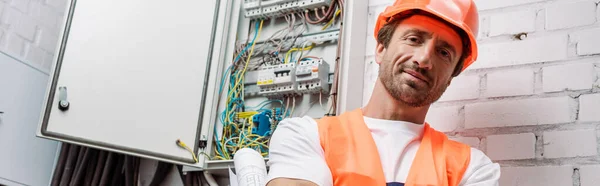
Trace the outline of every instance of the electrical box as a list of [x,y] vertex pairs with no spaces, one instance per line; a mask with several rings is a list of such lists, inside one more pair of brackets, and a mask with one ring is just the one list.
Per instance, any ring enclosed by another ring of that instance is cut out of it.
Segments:
[[[175,2],[160,0],[114,0],[92,1],[68,0],[69,7],[60,25],[61,33],[48,84],[37,136],[44,138],[183,165],[185,171],[205,170],[220,171],[230,166],[236,150],[244,147],[253,148],[268,159],[268,140],[279,122],[287,118],[307,115],[317,119],[329,114],[359,107],[362,99],[362,76],[345,76],[347,72],[363,72],[364,54],[365,48],[366,2],[354,0],[202,0],[183,0]],[[185,142],[189,148],[182,147],[177,141]],[[353,11],[362,17],[352,16]],[[337,90],[335,96],[329,93]]]

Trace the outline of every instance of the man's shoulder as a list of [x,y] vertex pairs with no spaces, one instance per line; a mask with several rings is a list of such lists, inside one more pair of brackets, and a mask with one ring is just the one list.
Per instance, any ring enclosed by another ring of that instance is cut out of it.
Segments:
[[317,123],[316,119],[309,116],[304,116],[302,117],[294,117],[286,118],[279,122],[278,126],[294,126],[301,127],[306,125],[307,124],[315,124]]

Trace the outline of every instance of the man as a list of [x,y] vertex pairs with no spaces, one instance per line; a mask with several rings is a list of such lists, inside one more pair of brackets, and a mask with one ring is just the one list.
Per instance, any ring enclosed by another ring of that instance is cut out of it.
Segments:
[[431,128],[424,120],[430,105],[440,97],[454,77],[475,61],[477,54],[476,36],[478,29],[478,12],[472,0],[398,0],[380,14],[375,29],[375,36],[377,40],[376,59],[380,67],[378,79],[368,104],[363,108],[348,112],[336,117],[327,117],[316,121],[308,117],[287,119],[281,122],[273,135],[270,143],[269,178],[268,186],[293,185],[313,186],[342,185],[450,185],[497,185],[500,174],[499,165],[490,161],[481,151],[448,139],[444,134]]

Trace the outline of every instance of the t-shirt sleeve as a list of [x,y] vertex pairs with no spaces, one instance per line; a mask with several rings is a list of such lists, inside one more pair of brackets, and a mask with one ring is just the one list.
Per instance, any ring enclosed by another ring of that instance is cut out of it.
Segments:
[[317,124],[315,120],[309,117],[293,118],[283,120],[278,125],[270,140],[269,149],[269,160],[267,164],[269,167],[267,182],[276,178],[289,178],[300,179],[310,181],[320,186],[328,186],[332,185],[332,176],[324,157],[324,153],[320,143]]
[[469,165],[459,185],[464,186],[497,186],[500,175],[500,168],[499,164],[493,162],[481,151],[475,148],[471,148],[471,157]]

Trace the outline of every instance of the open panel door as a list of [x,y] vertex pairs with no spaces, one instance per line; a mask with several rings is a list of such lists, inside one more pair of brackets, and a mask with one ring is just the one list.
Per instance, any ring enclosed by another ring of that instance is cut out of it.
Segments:
[[176,145],[176,140],[180,139],[195,151],[199,148],[198,138],[206,94],[206,83],[210,67],[212,44],[214,40],[218,0],[105,0],[97,1],[71,0],[67,16],[64,22],[60,45],[53,66],[38,136],[51,139],[112,151],[181,164],[195,164],[191,153]]

